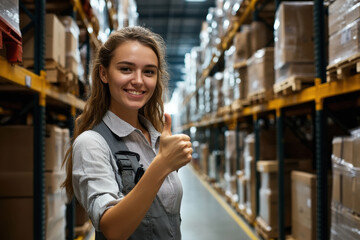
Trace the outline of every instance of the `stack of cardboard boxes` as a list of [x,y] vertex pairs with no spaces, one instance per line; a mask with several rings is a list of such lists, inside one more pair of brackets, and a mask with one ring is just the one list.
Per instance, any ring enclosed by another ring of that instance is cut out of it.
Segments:
[[[257,209],[256,206],[256,175],[255,152],[255,135],[252,133],[245,138],[244,157],[244,176],[239,180],[241,184],[245,183],[246,199],[245,208],[243,213],[247,220],[251,223],[255,221]],[[261,131],[259,139],[260,139],[260,146],[259,159],[276,159],[276,142],[274,129],[270,129],[268,130]]]
[[313,2],[282,2],[277,10],[274,24],[275,56],[274,62],[275,76],[275,83],[274,90],[277,94],[281,89],[276,87],[284,81],[291,79],[298,79],[301,81],[313,81],[315,71],[314,62],[314,37],[313,14]]
[[268,47],[257,50],[247,62],[248,74],[248,89],[247,93],[248,95],[248,99],[255,100],[270,100],[273,96],[274,72],[274,47]]
[[[2,153],[0,157],[0,210],[5,217],[0,219],[0,231],[4,239],[32,239],[33,235],[33,201],[34,197],[33,192],[33,163],[34,135],[32,126],[2,126],[0,129],[0,150]],[[69,130],[60,128],[52,125],[46,126],[45,152],[45,187],[44,191],[46,196],[45,204],[46,218],[46,239],[65,239],[65,227],[66,223],[65,218],[65,204],[67,200],[64,190],[60,190],[60,185],[65,178],[65,173],[61,166],[64,155],[64,150],[69,143]],[[18,230],[21,225],[21,231]]]
[[[78,49],[79,33],[79,29],[75,21],[70,17],[63,17],[60,19],[54,14],[46,14],[45,17],[46,24],[45,31],[45,58],[46,62],[45,66],[47,82],[60,86],[62,90],[69,92],[77,93],[78,68],[80,63],[80,53]],[[32,30],[23,36],[23,63],[25,68],[33,68],[34,64],[34,31]],[[20,14],[20,25],[23,29],[30,21],[29,17],[25,14]]]
[[328,27],[329,34],[329,64],[328,68],[335,66],[344,62],[348,59],[350,60],[359,57],[360,47],[358,39],[360,34],[360,3],[355,0],[335,0],[329,7],[329,29]]
[[291,219],[292,233],[292,237],[297,240],[305,239],[310,240],[315,240],[316,238],[316,184],[316,175],[311,173],[304,172],[298,171],[293,171],[291,174],[291,195],[292,203],[291,207],[292,215]]
[[[257,169],[260,173],[261,181],[259,192],[259,215],[256,220],[260,228],[262,228],[262,232],[265,232],[268,237],[274,238],[278,237],[278,206],[279,202],[278,189],[278,160],[266,160],[257,162]],[[292,226],[292,200],[293,198],[291,190],[291,175],[293,170],[298,170],[307,171],[311,169],[311,161],[308,159],[285,159],[284,162],[284,210],[285,218],[284,220],[285,228],[288,228]]]
[[332,207],[331,232],[332,239],[359,239],[360,237],[360,188],[360,160],[359,156],[360,142],[360,130],[353,130],[351,136],[345,137],[335,137],[333,140],[333,152],[332,156],[333,176]]

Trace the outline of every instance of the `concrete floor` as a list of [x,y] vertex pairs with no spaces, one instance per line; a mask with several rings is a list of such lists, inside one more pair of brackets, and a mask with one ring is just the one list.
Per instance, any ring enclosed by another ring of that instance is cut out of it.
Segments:
[[259,239],[252,227],[251,227],[226,203],[224,199],[217,194],[209,185],[209,184],[200,179],[200,178],[190,165],[181,168],[179,173],[183,186],[184,191],[182,205],[181,209],[182,223],[181,227],[183,240],[248,240]]

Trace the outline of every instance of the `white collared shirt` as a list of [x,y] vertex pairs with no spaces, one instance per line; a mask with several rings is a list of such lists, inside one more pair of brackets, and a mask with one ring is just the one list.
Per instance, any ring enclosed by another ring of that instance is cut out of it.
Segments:
[[[92,130],[88,130],[79,135],[75,140],[73,146],[73,174],[72,179],[75,196],[88,213],[96,230],[100,231],[99,226],[100,219],[104,211],[118,203],[124,196],[116,180],[117,169],[116,162],[110,149],[104,138],[98,133]],[[122,138],[129,151],[135,152],[140,155],[140,162],[145,169],[149,166],[159,150],[159,146],[160,134],[147,119],[139,114],[139,119],[148,131],[151,139],[151,145],[140,130],[135,128],[115,115],[115,114],[108,110],[102,119],[111,130],[115,134]],[[176,170],[167,176],[157,194],[160,200],[168,213],[179,213],[182,196],[182,186]]]

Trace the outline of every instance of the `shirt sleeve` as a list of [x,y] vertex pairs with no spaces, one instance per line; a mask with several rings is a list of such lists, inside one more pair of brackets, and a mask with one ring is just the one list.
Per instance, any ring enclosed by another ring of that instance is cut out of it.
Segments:
[[72,157],[73,161],[72,174],[72,180],[75,196],[87,212],[96,230],[100,231],[99,226],[100,220],[105,210],[117,204],[124,196],[120,191],[120,187],[116,179],[120,176],[117,173],[117,168],[110,149],[104,138],[98,133],[94,131],[86,131],[75,139],[73,146],[73,153]]

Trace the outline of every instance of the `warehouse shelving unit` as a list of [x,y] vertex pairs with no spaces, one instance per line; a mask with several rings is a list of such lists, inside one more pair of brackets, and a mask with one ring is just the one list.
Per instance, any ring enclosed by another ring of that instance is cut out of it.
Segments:
[[[327,203],[328,195],[328,167],[330,159],[326,156],[326,146],[325,139],[327,111],[326,111],[328,99],[345,96],[360,92],[360,74],[350,75],[343,80],[326,82],[326,66],[325,47],[323,43],[325,42],[324,30],[324,4],[323,0],[314,0],[314,7],[315,61],[316,69],[316,73],[313,86],[301,90],[288,95],[280,95],[266,102],[253,104],[242,108],[232,108],[236,110],[226,114],[218,114],[215,116],[206,116],[199,121],[186,124],[177,130],[186,131],[193,127],[201,129],[212,129],[218,133],[219,126],[225,125],[230,129],[236,129],[237,134],[239,132],[240,124],[248,119],[252,119],[253,128],[255,135],[255,162],[259,161],[259,133],[260,129],[259,122],[259,118],[269,115],[275,116],[276,121],[277,141],[278,179],[278,219],[279,239],[285,239],[284,178],[284,166],[286,163],[284,159],[284,134],[285,116],[291,114],[296,115],[296,113],[287,113],[296,109],[301,112],[305,111],[315,119],[313,123],[315,131],[314,135],[315,149],[315,165],[317,180],[317,204],[316,208],[317,216],[317,226],[316,224],[317,239],[328,239],[328,231],[327,222],[329,212]],[[218,59],[227,49],[237,30],[243,23],[250,13],[254,11],[254,6],[261,1],[253,0],[250,4],[243,9],[244,14],[237,22],[232,25],[233,27],[222,40],[218,47],[218,53],[214,55],[210,64],[203,72],[200,79],[197,80],[197,89],[204,84],[205,78],[209,76]],[[184,101],[184,106],[188,105],[191,98],[195,96],[196,90],[187,96]],[[216,143],[214,148],[210,145],[210,149],[218,150]],[[276,1],[276,9],[281,2]],[[259,175],[257,175],[257,183],[259,183]],[[238,146],[238,136],[236,136]],[[237,152],[239,155],[239,148]]]
[[[45,30],[44,26],[45,6],[45,0],[40,1],[35,1],[35,14],[30,16],[33,22],[35,40],[34,51],[34,71],[30,71],[19,65],[13,64],[3,57],[0,57],[0,85],[1,91],[10,94],[16,94],[20,100],[23,96],[33,96],[33,103],[26,107],[25,113],[34,106],[33,116],[34,130],[34,202],[33,210],[34,214],[33,239],[45,239],[45,195],[44,191],[45,153],[44,149],[45,145],[45,127],[46,123],[45,116],[46,109],[54,107],[64,112],[67,118],[67,126],[72,134],[76,112],[82,110],[85,105],[84,101],[71,93],[65,93],[55,86],[46,81],[46,74],[44,70],[45,61],[44,57],[45,53]],[[78,13],[89,34],[90,41],[96,49],[101,43],[92,30],[91,24],[88,20],[83,10],[79,0],[73,0],[72,3],[74,12]],[[67,233],[68,239],[74,239],[74,200],[67,207]],[[31,14],[20,1],[20,8]],[[110,7],[108,10],[113,13],[115,10]],[[0,107],[0,112],[4,110]]]

